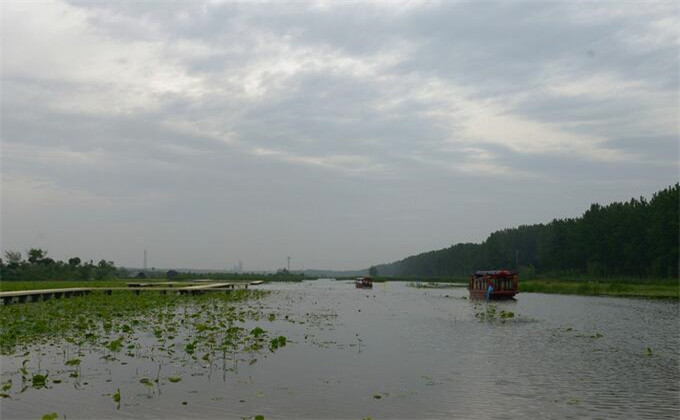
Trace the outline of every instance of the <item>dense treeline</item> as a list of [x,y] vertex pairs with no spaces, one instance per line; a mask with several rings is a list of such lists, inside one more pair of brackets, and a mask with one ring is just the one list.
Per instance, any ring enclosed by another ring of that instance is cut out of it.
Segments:
[[556,219],[547,224],[528,225],[494,232],[481,244],[469,243],[460,243],[445,249],[415,255],[393,263],[376,266],[380,276],[466,276],[476,270],[506,268],[510,269],[517,268],[529,273],[583,275],[602,277],[637,277],[678,278],[680,185],[676,184],[654,194],[649,202],[643,197],[625,202],[618,202],[603,206],[594,203],[581,217],[569,219]]
[[47,251],[37,248],[31,248],[26,254],[26,260],[20,251],[5,251],[4,258],[0,258],[0,279],[4,281],[20,280],[25,281],[95,280],[107,280],[119,278],[138,278],[178,280],[189,280],[202,279],[248,281],[258,280],[277,281],[300,281],[306,278],[302,273],[289,272],[285,269],[279,270],[275,273],[262,274],[248,273],[210,272],[179,272],[175,270],[131,270],[121,267],[116,267],[112,261],[101,260],[96,264],[91,261],[83,263],[79,257],[72,257],[67,261],[57,261],[47,256]]
[[47,252],[41,249],[33,248],[27,252],[27,258],[23,259],[21,252],[13,251],[5,251],[5,258],[0,260],[0,280],[25,280],[36,281],[59,280],[100,280],[118,277],[118,270],[111,261],[102,260],[95,264],[91,261],[83,263],[79,257],[72,257],[67,261],[56,261],[47,256]]

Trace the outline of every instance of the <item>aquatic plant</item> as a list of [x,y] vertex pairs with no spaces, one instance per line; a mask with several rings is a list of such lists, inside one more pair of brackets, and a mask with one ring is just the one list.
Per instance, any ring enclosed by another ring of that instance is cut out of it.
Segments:
[[276,338],[275,338],[270,341],[270,345],[269,347],[271,351],[273,351],[280,347],[286,346],[287,340],[285,336],[280,336]]
[[33,375],[31,380],[32,384],[32,387],[37,388],[42,388],[46,386],[48,374],[43,375],[39,374],[34,374],[36,375]]
[[115,393],[113,393],[112,398],[114,402],[119,403],[120,403],[121,399],[120,389],[117,389]]
[[[273,352],[290,343],[286,336],[269,337],[268,331],[252,323],[258,320],[272,320],[271,308],[265,311],[255,300],[268,294],[259,290],[189,296],[161,295],[154,293],[131,294],[127,291],[115,292],[110,296],[98,293],[74,298],[0,307],[3,327],[0,331],[0,351],[13,357],[28,356],[36,350],[43,352],[48,348],[50,353],[64,358],[58,361],[68,369],[57,371],[63,374],[60,379],[49,379],[44,370],[40,371],[40,358],[31,357],[24,360],[16,373],[26,385],[22,390],[49,389],[48,384],[71,381],[77,389],[88,382],[81,382],[81,371],[84,367],[85,356],[98,355],[100,361],[113,368],[131,363],[130,358],[151,360],[160,367],[156,375],[143,374],[136,379],[150,391],[148,397],[158,395],[153,388],[161,385],[161,366],[178,365],[205,369],[208,376],[217,368],[226,373],[236,371],[238,362],[256,363],[256,353],[266,349]],[[1,397],[10,398],[14,395],[10,377],[2,386]],[[333,314],[311,317],[314,325],[323,325]],[[120,406],[121,390],[114,385],[115,392],[106,396]],[[169,383],[181,382],[182,376],[164,376]]]
[[518,317],[514,312],[507,310],[500,310],[499,312],[497,306],[492,304],[488,304],[481,310],[479,305],[475,305],[475,311],[476,309],[475,317],[481,320],[490,322],[499,320],[502,323],[506,322],[506,320],[512,319]]

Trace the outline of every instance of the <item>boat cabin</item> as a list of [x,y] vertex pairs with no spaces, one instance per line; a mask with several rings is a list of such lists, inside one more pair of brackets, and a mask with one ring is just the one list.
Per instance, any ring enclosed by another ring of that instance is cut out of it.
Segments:
[[512,299],[519,292],[518,283],[518,276],[516,272],[505,270],[494,270],[492,271],[476,271],[471,277],[469,283],[469,287],[470,298],[483,299],[487,298],[486,294],[490,284],[493,289],[488,299]]
[[355,287],[358,288],[372,288],[372,279],[369,277],[360,277],[355,280]]

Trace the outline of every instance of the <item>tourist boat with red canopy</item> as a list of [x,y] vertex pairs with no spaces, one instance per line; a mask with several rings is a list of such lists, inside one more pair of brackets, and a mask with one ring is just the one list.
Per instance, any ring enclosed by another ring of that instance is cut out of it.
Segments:
[[505,270],[494,270],[490,271],[476,271],[471,277],[469,283],[469,290],[470,298],[481,299],[487,299],[486,295],[490,284],[493,288],[488,298],[497,300],[504,299],[512,299],[519,292],[518,283],[518,276],[516,272]]

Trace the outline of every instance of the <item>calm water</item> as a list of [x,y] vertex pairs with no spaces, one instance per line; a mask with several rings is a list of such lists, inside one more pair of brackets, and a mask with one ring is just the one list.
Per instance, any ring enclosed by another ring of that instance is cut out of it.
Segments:
[[[475,314],[486,310],[486,305],[465,300],[466,289],[415,289],[403,283],[376,284],[373,290],[356,290],[351,283],[322,280],[313,282],[265,285],[273,294],[253,304],[267,313],[277,313],[276,321],[246,322],[266,329],[273,335],[283,335],[293,342],[274,353],[265,352],[219,363],[121,357],[119,361],[106,361],[96,349],[82,357],[81,377],[42,389],[30,388],[1,401],[2,418],[40,418],[44,413],[55,412],[71,418],[239,418],[260,415],[270,418],[527,418],[678,418],[680,414],[678,302],[535,294],[519,294],[517,301],[498,303],[498,310],[512,311],[518,316],[503,323],[480,321]],[[50,377],[65,377],[64,358],[46,349],[30,363],[50,372]],[[2,380],[18,380],[22,357],[3,357]],[[139,383],[139,378],[172,375],[182,375],[181,383],[162,381],[152,388]],[[118,409],[110,394],[119,388],[123,397]]]

